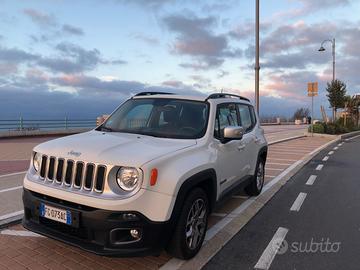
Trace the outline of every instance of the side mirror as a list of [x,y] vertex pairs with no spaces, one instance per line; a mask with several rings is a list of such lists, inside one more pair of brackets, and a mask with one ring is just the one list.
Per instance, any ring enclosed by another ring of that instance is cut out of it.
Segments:
[[224,128],[223,137],[223,143],[226,143],[232,140],[241,140],[243,137],[244,133],[245,133],[243,128],[238,126],[229,126]]

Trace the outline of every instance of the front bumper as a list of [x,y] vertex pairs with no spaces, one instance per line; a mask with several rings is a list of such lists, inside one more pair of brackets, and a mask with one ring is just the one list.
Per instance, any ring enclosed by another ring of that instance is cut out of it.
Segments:
[[[98,209],[65,201],[61,200],[24,189],[23,195],[24,211],[23,226],[32,231],[100,255],[113,256],[133,256],[156,255],[161,251],[168,242],[171,232],[171,225],[170,221],[164,222],[154,222],[149,220],[144,216],[137,212],[125,211],[113,211]],[[48,205],[62,209],[70,210],[72,214],[72,225],[67,225],[41,217],[39,213],[39,207],[40,203],[44,203]],[[133,239],[130,234],[130,229],[136,229],[140,231],[141,239]]]

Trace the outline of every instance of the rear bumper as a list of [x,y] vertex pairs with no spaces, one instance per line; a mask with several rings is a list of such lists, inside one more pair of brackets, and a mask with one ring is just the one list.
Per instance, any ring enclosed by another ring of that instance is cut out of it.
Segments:
[[[23,226],[32,231],[100,255],[113,256],[134,256],[155,255],[159,254],[169,240],[171,229],[170,221],[166,222],[154,222],[149,220],[144,216],[137,212],[118,212],[93,208],[57,199],[24,189],[23,195],[24,211]],[[68,225],[46,219],[40,216],[39,206],[41,202],[48,205],[62,209],[70,210],[72,214],[72,226]],[[136,229],[140,232],[141,238],[136,240],[130,234],[130,229]]]

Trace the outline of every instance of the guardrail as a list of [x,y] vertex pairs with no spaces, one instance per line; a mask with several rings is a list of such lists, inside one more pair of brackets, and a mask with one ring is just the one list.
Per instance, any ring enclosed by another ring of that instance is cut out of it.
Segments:
[[70,119],[66,118],[62,119],[47,119],[49,120],[41,119],[35,119],[31,120],[20,118],[16,120],[13,119],[9,120],[0,120],[0,131],[25,131],[48,130],[64,130],[77,128],[81,128],[83,129],[88,128],[90,129],[96,127],[96,119]]

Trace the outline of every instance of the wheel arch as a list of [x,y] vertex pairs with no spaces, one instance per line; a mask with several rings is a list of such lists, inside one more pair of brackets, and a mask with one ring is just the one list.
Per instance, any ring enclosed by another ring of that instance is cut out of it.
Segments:
[[260,161],[258,160],[263,159],[266,164],[266,162],[268,151],[268,146],[263,146],[259,151],[257,160]]
[[217,184],[216,171],[213,169],[207,169],[193,175],[185,180],[182,184],[178,191],[176,195],[176,199],[171,216],[171,220],[176,221],[177,217],[181,210],[184,201],[187,195],[193,188],[198,187],[203,188],[207,195],[210,203],[210,211],[213,209],[216,203],[217,193]]

